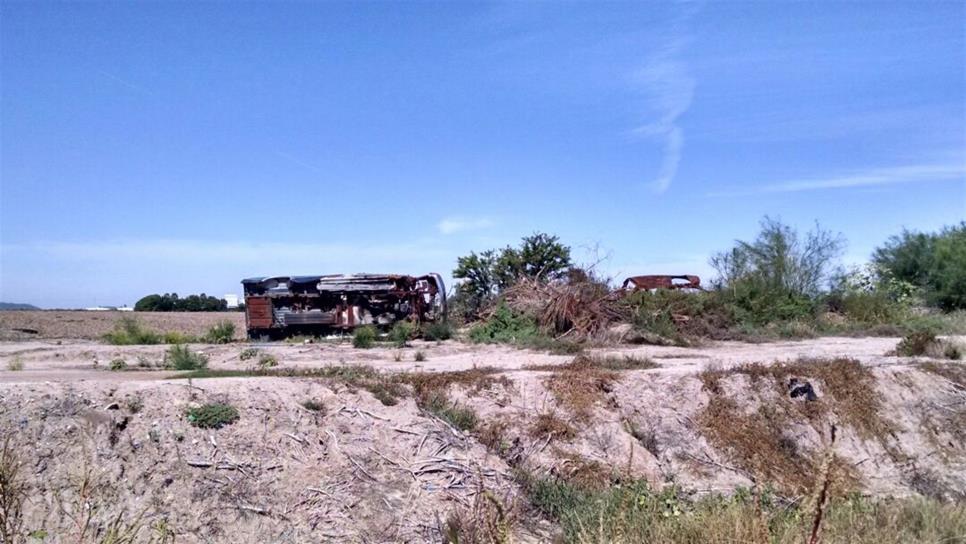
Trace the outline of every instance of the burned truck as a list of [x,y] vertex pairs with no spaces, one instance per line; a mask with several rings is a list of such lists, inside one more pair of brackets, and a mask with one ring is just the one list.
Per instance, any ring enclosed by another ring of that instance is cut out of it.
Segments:
[[249,338],[262,340],[275,339],[295,334],[324,335],[349,331],[359,326],[371,325],[384,330],[400,320],[408,320],[416,324],[446,320],[446,294],[444,284],[439,274],[431,273],[423,276],[383,274],[370,274],[262,277],[242,280],[245,298],[246,321]]

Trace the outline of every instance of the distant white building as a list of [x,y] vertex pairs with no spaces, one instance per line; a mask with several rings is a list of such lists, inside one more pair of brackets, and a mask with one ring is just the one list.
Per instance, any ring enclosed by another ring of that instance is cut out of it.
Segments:
[[222,297],[227,303],[227,309],[233,309],[238,308],[239,304],[239,299],[238,295],[234,294],[226,294]]

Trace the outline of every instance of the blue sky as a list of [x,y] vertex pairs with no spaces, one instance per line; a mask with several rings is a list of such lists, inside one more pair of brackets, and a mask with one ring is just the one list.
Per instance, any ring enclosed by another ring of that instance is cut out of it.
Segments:
[[816,221],[848,238],[846,262],[863,262],[875,246],[903,228],[933,230],[966,217],[966,8],[962,2],[476,3],[339,3],[7,2],[0,9],[0,299],[56,307],[130,304],[148,292],[239,292],[238,279],[255,275],[371,271],[450,273],[458,255],[514,242],[535,230],[557,233],[586,262],[598,247],[605,271],[617,277],[645,273],[708,273],[707,256],[738,238],[750,238],[765,213],[805,229]]

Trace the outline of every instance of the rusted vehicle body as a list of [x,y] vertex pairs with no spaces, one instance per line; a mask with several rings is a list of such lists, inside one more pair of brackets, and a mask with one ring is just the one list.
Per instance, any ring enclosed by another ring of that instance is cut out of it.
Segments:
[[270,339],[296,334],[326,334],[350,330],[363,324],[386,328],[401,320],[410,320],[415,323],[442,321],[446,315],[446,293],[442,279],[438,274],[432,273],[422,276],[375,274],[333,275],[249,278],[242,281],[245,297],[246,321],[249,337],[255,339]]
[[702,289],[699,276],[691,275],[645,275],[626,278],[621,289],[628,290],[676,289]]

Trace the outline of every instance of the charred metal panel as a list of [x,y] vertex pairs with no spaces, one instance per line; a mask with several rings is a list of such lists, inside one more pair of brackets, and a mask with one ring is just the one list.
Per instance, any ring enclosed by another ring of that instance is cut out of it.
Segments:
[[250,296],[246,298],[246,318],[248,329],[259,328],[268,328],[272,326],[273,318],[271,303],[268,297],[262,296]]

